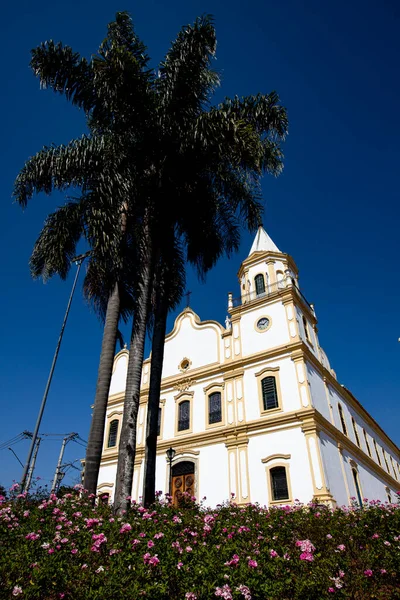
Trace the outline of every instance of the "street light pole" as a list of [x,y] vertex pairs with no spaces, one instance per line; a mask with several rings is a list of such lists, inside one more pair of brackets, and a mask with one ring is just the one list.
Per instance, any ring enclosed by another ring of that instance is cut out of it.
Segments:
[[66,445],[69,441],[74,439],[79,435],[76,433],[72,433],[65,437],[64,436],[62,443],[58,461],[55,473],[51,490],[51,494],[55,493],[60,479],[62,461]]
[[39,411],[29,450],[23,472],[21,482],[22,491],[27,491],[27,477],[40,426],[48,395],[61,344],[71,305],[83,260],[90,254],[88,252],[73,259],[78,266],[69,298],[57,344],[54,355],[49,374]]
[[171,446],[166,452],[167,458],[169,462],[169,496],[172,497],[172,462],[175,456],[176,452]]

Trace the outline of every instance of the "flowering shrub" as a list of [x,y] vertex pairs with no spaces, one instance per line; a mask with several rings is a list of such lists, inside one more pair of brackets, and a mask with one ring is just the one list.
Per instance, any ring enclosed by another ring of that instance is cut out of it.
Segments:
[[153,600],[210,600],[218,598],[229,600],[321,600],[325,598],[379,599],[400,598],[400,506],[372,502],[361,508],[353,507],[333,510],[315,505],[299,505],[268,509],[255,505],[224,504],[212,510],[189,500],[179,510],[160,500],[150,510],[136,504],[122,517],[115,516],[110,507],[101,503],[94,508],[87,499],[69,493],[60,498],[52,496],[38,500],[18,495],[10,500],[0,499],[0,598],[28,600],[135,600],[142,597]]

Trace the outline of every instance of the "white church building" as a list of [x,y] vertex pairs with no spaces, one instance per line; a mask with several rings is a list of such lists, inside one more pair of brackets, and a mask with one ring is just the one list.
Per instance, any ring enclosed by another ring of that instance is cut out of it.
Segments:
[[[166,450],[171,447],[176,451],[172,464],[172,492],[176,500],[185,490],[200,499],[205,496],[210,506],[232,499],[238,503],[258,502],[262,505],[288,505],[298,500],[304,503],[314,500],[334,506],[348,505],[354,496],[360,503],[363,498],[395,501],[395,492],[400,486],[400,451],[349,390],[339,383],[326,355],[319,344],[316,313],[300,291],[296,264],[292,258],[279,250],[264,229],[260,227],[247,257],[239,268],[240,297],[235,299],[228,294],[228,316],[224,326],[215,321],[204,321],[188,307],[176,318],[173,330],[165,337],[165,353],[160,402],[156,488],[165,493],[169,492],[170,465],[166,458]],[[104,446],[98,485],[98,494],[114,494],[119,439],[129,352],[125,349],[116,354],[108,404]],[[142,495],[144,464],[144,445],[150,365],[149,358],[143,365],[141,397],[138,419],[137,446],[132,497],[139,502]]]

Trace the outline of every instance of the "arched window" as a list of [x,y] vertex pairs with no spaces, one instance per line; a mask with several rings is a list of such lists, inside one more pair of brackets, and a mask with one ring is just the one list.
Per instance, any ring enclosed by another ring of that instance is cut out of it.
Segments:
[[182,431],[185,430],[190,429],[190,400],[185,400],[180,403],[178,409],[178,431]]
[[343,434],[347,435],[347,429],[343,412],[342,406],[339,403],[338,406],[338,410],[340,418]]
[[357,426],[354,418],[352,416],[352,424],[354,433],[357,446],[360,447],[360,442],[358,434]]
[[383,455],[386,467],[387,472],[390,473],[390,470],[389,465],[387,460],[387,456],[385,451],[383,448]]
[[263,274],[259,274],[257,275],[256,275],[254,280],[255,284],[256,296],[259,296],[265,294],[265,282]]
[[367,450],[369,456],[372,457],[371,449],[369,443],[366,431],[363,428],[363,433],[366,446]]
[[286,468],[283,466],[276,466],[269,470],[270,475],[271,493],[273,501],[280,501],[289,499],[289,493],[287,477]]
[[222,421],[222,415],[221,392],[213,392],[208,397],[208,406],[209,420],[209,424],[217,423]]
[[304,327],[305,336],[307,341],[310,342],[310,338],[309,334],[308,325],[306,318],[303,316],[302,315],[303,329]]
[[107,445],[108,448],[115,447],[117,443],[117,438],[119,421],[116,419],[112,421],[111,422],[109,428],[108,444]]
[[263,410],[269,410],[280,407],[279,406],[276,383],[276,378],[273,376],[267,376],[261,380],[261,385],[263,405]]
[[109,504],[110,496],[111,495],[107,492],[102,492],[104,493],[100,493],[98,497],[99,497],[99,503],[101,503],[107,505]]
[[357,469],[353,467],[352,470],[353,477],[356,491],[356,496],[360,507],[363,506],[362,496],[359,483],[358,473]]
[[397,480],[398,480],[398,476],[396,471],[393,459],[391,455],[390,454],[390,459],[394,475],[396,479]]
[[379,465],[381,466],[381,460],[380,455],[378,451],[378,447],[377,446],[375,438],[373,441],[374,445],[375,451]]

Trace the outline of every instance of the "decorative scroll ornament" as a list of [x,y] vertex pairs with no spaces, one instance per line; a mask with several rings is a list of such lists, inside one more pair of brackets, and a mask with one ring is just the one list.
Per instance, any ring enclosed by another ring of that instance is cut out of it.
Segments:
[[178,382],[174,385],[174,389],[180,392],[183,392],[189,390],[192,386],[196,384],[195,380],[191,378],[184,378]]

